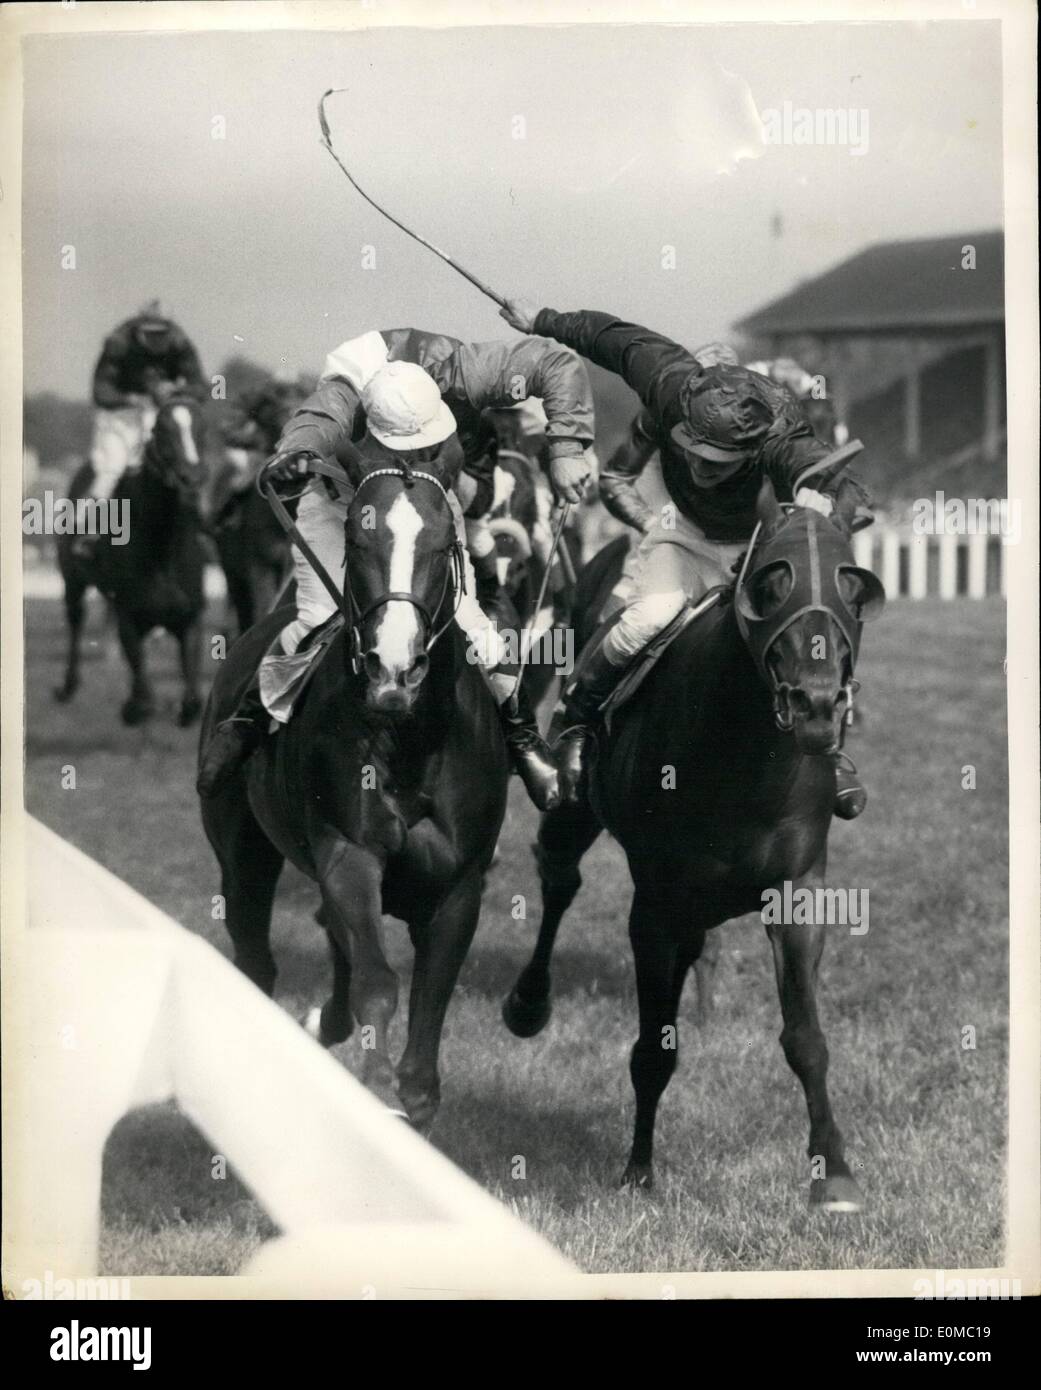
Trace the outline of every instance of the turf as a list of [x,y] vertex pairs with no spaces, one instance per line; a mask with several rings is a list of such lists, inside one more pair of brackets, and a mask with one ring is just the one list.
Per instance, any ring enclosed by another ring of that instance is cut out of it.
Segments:
[[[835,823],[829,880],[870,890],[870,931],[860,937],[835,928],[824,959],[820,1006],[831,1053],[832,1100],[869,1207],[859,1216],[826,1216],[808,1211],[805,1105],[777,1044],[780,1022],[768,946],[757,918],[724,927],[714,1025],[703,1034],[690,1027],[691,996],[684,1001],[678,1070],[662,1104],[657,1139],[658,1187],[648,1196],[618,1189],[633,1116],[627,1061],[637,1018],[626,923],[630,883],[619,848],[603,838],[586,859],[584,887],[562,931],[555,969],[555,1013],[541,1037],[519,1042],[501,1025],[499,1007],[533,939],[538,893],[530,851],[536,820],[515,783],[498,863],[488,883],[481,925],[448,1018],[442,1055],[444,1101],[432,1139],[449,1156],[587,1271],[945,1268],[999,1264],[1003,1245],[1008,1008],[1007,827],[1003,604],[990,601],[896,603],[866,637],[860,669],[864,718],[849,742],[872,795],[868,810],[854,826]],[[29,809],[187,926],[227,950],[210,902],[219,885],[192,788],[196,734],[172,724],[178,691],[172,642],[160,636],[149,648],[163,708],[148,730],[126,730],[118,719],[126,679],[99,610],[92,617],[84,686],[74,705],[61,707],[50,698],[62,662],[60,607],[41,599],[27,605],[27,797]],[[235,1177],[213,1181],[210,1144],[169,1106],[127,1116],[108,1142],[103,1202],[102,1274],[235,1273],[273,1227]],[[297,1017],[326,994],[325,942],[310,918],[317,898],[307,879],[287,870],[276,909],[277,1000]],[[403,926],[390,925],[392,959],[406,985],[411,956]],[[510,900],[527,895],[528,921],[513,920]],[[353,1070],[359,1057],[349,1043],[336,1053]],[[62,769],[75,766],[76,789],[62,789]],[[975,1028],[975,1049],[963,1048],[966,1027]],[[971,763],[976,789],[962,787]]]

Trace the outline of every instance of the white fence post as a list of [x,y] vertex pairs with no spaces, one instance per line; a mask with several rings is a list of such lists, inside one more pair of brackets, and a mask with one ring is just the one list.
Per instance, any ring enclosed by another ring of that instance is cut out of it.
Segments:
[[4,1280],[15,1287],[50,1272],[88,1277],[96,1267],[102,1151],[111,1128],[129,1108],[173,1097],[257,1196],[285,1235],[261,1249],[246,1272],[298,1297],[307,1289],[358,1298],[372,1285],[381,1297],[421,1297],[424,1289],[496,1296],[576,1296],[576,1269],[383,1106],[203,939],[183,929],[92,860],[28,817],[28,927],[17,944],[19,975],[29,992],[19,1013],[19,1058],[6,1135],[16,1152],[4,1186],[10,1199],[4,1233]]
[[939,597],[948,600],[957,597],[957,563],[959,539],[957,535],[944,533],[939,536]]
[[887,594],[891,599],[900,595],[900,538],[895,529],[888,528],[882,533],[881,561],[882,571],[881,578]]
[[972,599],[981,599],[986,596],[987,576],[987,558],[988,538],[986,534],[979,533],[968,536],[968,557],[967,596]]

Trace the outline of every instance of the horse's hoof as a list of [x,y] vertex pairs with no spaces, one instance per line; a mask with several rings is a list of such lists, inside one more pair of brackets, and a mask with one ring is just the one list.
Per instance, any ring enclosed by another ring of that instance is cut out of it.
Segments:
[[644,1191],[650,1191],[654,1184],[652,1164],[640,1164],[630,1160],[623,1174],[620,1185]]
[[301,1022],[305,1032],[317,1042],[322,1043],[321,1024],[321,1010],[316,1006],[308,1010]]
[[121,717],[124,724],[133,727],[144,723],[151,718],[154,712],[154,706],[131,698],[126,701],[121,708]]
[[850,1175],[838,1174],[822,1179],[815,1180],[811,1183],[809,1205],[815,1209],[837,1213],[854,1213],[862,1211],[865,1205],[865,1200],[855,1180]]
[[56,702],[61,703],[67,703],[75,694],[78,687],[78,683],[66,683],[61,686],[53,688],[53,697]]
[[502,1017],[508,1029],[516,1036],[523,1038],[529,1038],[539,1034],[550,1019],[552,1008],[548,993],[535,1001],[524,1000],[516,985],[504,1002],[502,1008]]
[[177,718],[177,725],[182,728],[189,727],[196,722],[202,710],[202,701],[197,696],[182,702]]

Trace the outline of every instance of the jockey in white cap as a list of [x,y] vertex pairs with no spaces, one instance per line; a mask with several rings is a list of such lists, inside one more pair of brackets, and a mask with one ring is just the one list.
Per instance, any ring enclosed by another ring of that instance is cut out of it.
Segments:
[[[546,401],[550,477],[556,496],[580,498],[589,472],[583,453],[593,438],[592,396],[587,374],[575,352],[533,337],[514,343],[463,344],[445,336],[400,330],[369,333],[342,345],[329,358],[317,391],[298,409],[283,431],[269,479],[278,486],[297,486],[296,527],[326,569],[334,576],[344,568],[344,525],[358,479],[357,453],[341,450],[339,460],[347,475],[342,483],[309,475],[310,459],[336,459],[339,444],[354,441],[367,465],[384,466],[407,454],[412,462],[436,460],[446,484],[464,557],[464,589],[454,616],[496,693],[513,762],[536,806],[546,810],[556,799],[556,768],[512,671],[502,669],[502,641],[480,602],[470,554],[477,552],[496,586],[494,542],[481,518],[488,508],[494,463],[490,450],[494,435],[481,413],[493,406],[514,405],[528,393]],[[336,612],[333,600],[303,554],[294,548],[297,614],[282,632],[278,650],[269,654],[234,716],[220,725],[203,761],[198,784],[201,795],[212,795],[260,742],[271,718],[285,721],[290,713],[278,699],[277,665],[296,652],[306,635]]]

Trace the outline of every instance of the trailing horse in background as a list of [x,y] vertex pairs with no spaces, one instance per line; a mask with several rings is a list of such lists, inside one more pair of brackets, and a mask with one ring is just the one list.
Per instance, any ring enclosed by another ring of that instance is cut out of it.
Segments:
[[256,453],[246,462],[244,480],[235,470],[235,490],[229,491],[230,465],[218,482],[225,494],[214,517],[213,534],[219,560],[225,575],[229,604],[235,615],[236,636],[240,636],[271,612],[291,573],[291,555],[289,543],[266,501],[258,493],[254,484],[255,475],[266,454]]
[[[202,407],[192,396],[173,395],[159,408],[153,432],[144,449],[140,467],[123,474],[112,499],[128,517],[125,543],[116,545],[110,535],[99,535],[89,555],[82,554],[81,537],[68,535],[57,538],[58,563],[64,581],[69,643],[64,681],[54,692],[60,703],[70,700],[78,689],[85,592],[93,585],[109,600],[116,617],[120,643],[131,672],[131,692],[120,713],[127,725],[139,725],[154,714],[154,698],[144,665],[144,640],[155,627],[165,628],[178,642],[184,688],[177,721],[183,728],[196,721],[203,707],[199,686],[204,599],[203,578],[206,554],[199,499],[206,472],[202,457]],[[85,461],[72,480],[69,497],[75,502],[88,496],[93,466]]]
[[[546,587],[543,613],[534,612],[546,575],[546,562],[552,543],[549,488],[540,488],[539,463],[519,448],[499,447],[496,454],[495,491],[488,517],[489,529],[496,540],[499,580],[523,627],[541,632],[555,626],[567,625],[574,596],[574,573],[580,561],[576,536],[566,528],[562,536],[559,549],[568,551],[566,557],[558,556]],[[556,672],[551,663],[536,661],[537,647],[523,677],[532,706],[537,707],[552,685]]]
[[[311,1027],[327,1047],[347,1039],[355,1021],[369,1032],[361,1079],[392,1108],[403,1109],[416,1127],[427,1130],[439,1104],[438,1052],[445,1012],[478,921],[483,881],[506,809],[507,753],[494,698],[478,668],[466,659],[466,641],[454,617],[461,558],[446,490],[434,473],[398,466],[373,469],[360,482],[346,520],[345,625],[329,642],[287,725],[268,738],[222,790],[202,802],[203,826],[218,858],[235,963],[265,992],[272,993],[277,972],[269,943],[272,902],[285,858],[317,882],[333,961],[333,991]],[[274,636],[295,614],[280,607],[234,646],[214,685],[204,723],[202,750],[215,724],[231,712]],[[395,1071],[388,1052],[388,1030],[397,1005],[398,981],[385,956],[382,922],[384,912],[406,921],[415,952],[406,1049]]]
[[221,566],[225,573],[229,604],[235,615],[238,637],[270,613],[291,572],[290,543],[271,509],[255,488],[255,479],[264,460],[274,453],[282,430],[292,413],[308,397],[313,384],[303,379],[293,382],[270,379],[246,393],[238,406],[240,417],[225,440],[224,461],[215,474],[212,500],[212,530]]
[[[855,566],[849,540],[857,498],[843,488],[832,520],[797,506],[779,507],[768,483],[759,500],[760,527],[749,548],[737,586],[681,629],[631,698],[611,715],[590,778],[590,802],[560,807],[543,817],[536,847],[543,909],[536,950],[503,1006],[506,1024],[521,1037],[542,1029],[550,1014],[550,961],[556,932],[581,883],[579,861],[605,826],[627,853],[634,888],[628,928],[635,958],[640,1024],[630,1062],[637,1107],[633,1145],[623,1181],[643,1188],[652,1185],[652,1149],[656,1107],[676,1066],[676,1022],[683,985],[713,926],[764,907],[766,890],[814,888],[823,883],[835,779],[825,752],[835,746],[852,704],[861,624],[879,613],[885,598],[877,577]],[[824,942],[824,922],[790,911],[796,922],[767,922],[783,1016],[782,1048],[805,1093],[810,1118],[811,1204],[838,1211],[858,1210],[864,1201],[846,1162],[825,1085],[828,1055],[816,1008],[816,980]],[[594,559],[592,584],[583,584],[578,627],[588,635],[615,574]]]

